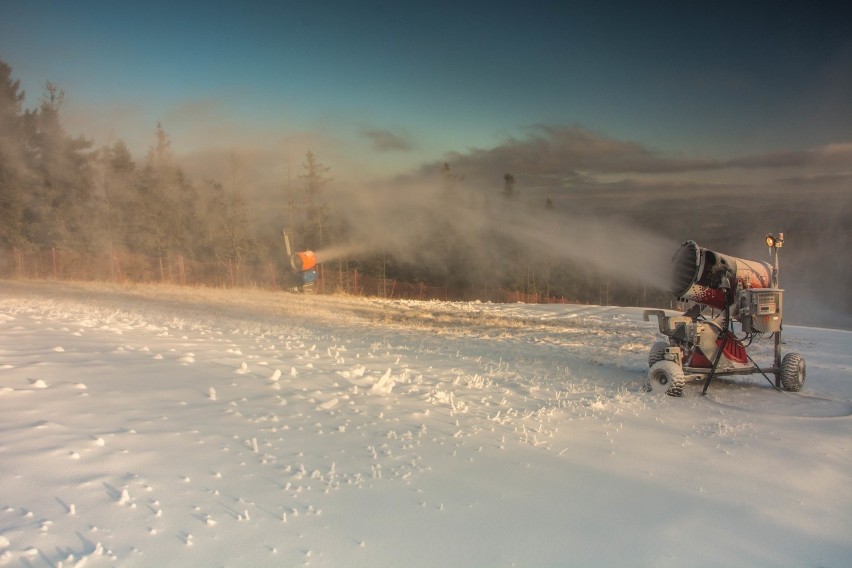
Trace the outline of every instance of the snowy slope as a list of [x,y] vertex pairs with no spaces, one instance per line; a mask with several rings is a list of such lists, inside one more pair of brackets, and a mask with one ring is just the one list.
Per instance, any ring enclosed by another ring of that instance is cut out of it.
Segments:
[[[805,354],[809,374],[803,393],[777,393],[760,377],[716,381],[706,398],[691,384],[682,400],[645,394],[640,390],[657,324],[643,322],[638,308],[399,302],[250,291],[0,282],[0,565],[31,566],[850,566],[852,545],[852,332],[792,327],[785,330],[786,349]],[[772,353],[768,342],[752,353],[761,362]]]

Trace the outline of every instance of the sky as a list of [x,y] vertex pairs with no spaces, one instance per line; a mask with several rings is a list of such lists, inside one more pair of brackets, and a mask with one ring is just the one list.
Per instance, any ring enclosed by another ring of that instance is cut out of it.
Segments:
[[[718,164],[842,148],[844,159],[852,149],[852,8],[841,2],[800,3],[756,2],[671,3],[643,2],[351,2],[347,1],[215,2],[132,2],[0,0],[0,55],[28,95],[24,106],[35,108],[46,80],[55,83],[66,92],[65,127],[100,144],[122,138],[138,156],[153,144],[156,124],[161,121],[178,153],[189,155],[240,148],[273,150],[279,167],[295,167],[309,148],[334,169],[367,179],[402,175],[452,158],[470,162],[522,146],[529,150],[545,143],[557,158],[590,141],[611,161],[638,155],[681,162],[680,172],[699,162]],[[557,170],[557,175],[576,174],[576,165]],[[602,176],[620,168],[599,169]]]

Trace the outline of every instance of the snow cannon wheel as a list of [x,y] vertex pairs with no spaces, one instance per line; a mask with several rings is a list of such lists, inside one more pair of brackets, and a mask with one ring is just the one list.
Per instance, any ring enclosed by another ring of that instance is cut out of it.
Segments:
[[649,352],[648,361],[648,365],[650,369],[653,365],[658,362],[664,360],[665,351],[670,346],[668,341],[659,340],[652,344]]
[[806,366],[805,361],[802,355],[797,353],[787,353],[782,360],[780,376],[781,387],[786,391],[793,392],[797,392],[801,390],[804,384],[806,376]]
[[682,397],[685,383],[683,368],[672,361],[662,360],[653,364],[649,370],[647,385],[649,391],[655,393],[660,394],[664,393],[670,396]]

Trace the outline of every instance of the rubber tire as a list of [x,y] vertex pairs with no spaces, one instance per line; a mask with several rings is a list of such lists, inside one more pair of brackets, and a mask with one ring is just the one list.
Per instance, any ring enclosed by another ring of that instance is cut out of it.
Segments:
[[805,382],[806,376],[806,366],[805,361],[802,355],[797,353],[789,353],[784,356],[781,366],[780,379],[782,389],[791,392],[797,392],[801,390]]
[[651,345],[648,357],[648,364],[649,368],[653,366],[656,363],[664,359],[665,350],[670,346],[669,341],[659,340]]
[[647,387],[650,392],[657,393],[664,393],[670,396],[682,397],[685,383],[684,374],[682,367],[671,361],[663,360],[657,362],[649,369],[647,383]]

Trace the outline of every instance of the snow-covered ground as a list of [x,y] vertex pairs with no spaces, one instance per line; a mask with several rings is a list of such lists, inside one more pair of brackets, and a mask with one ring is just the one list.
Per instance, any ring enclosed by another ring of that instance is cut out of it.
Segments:
[[[715,381],[705,398],[694,383],[681,400],[640,392],[657,323],[642,321],[640,309],[579,306],[386,301],[251,291],[0,282],[0,564],[15,566],[567,566],[850,566],[852,555],[852,332],[798,327],[785,328],[785,349],[803,353],[809,366],[802,393],[778,393],[761,376]],[[770,341],[751,352],[759,362],[769,360]]]

